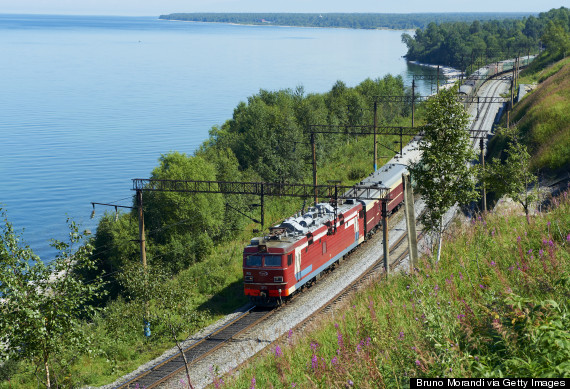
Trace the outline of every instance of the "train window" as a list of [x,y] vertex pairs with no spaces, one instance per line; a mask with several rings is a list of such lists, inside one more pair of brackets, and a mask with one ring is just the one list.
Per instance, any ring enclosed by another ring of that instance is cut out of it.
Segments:
[[287,266],[291,266],[292,264],[293,254],[289,254],[287,257]]
[[281,256],[269,255],[265,255],[264,258],[265,266],[268,267],[279,267],[282,265],[281,262]]
[[246,267],[255,266],[262,266],[262,257],[258,255],[249,255],[251,256],[246,257]]

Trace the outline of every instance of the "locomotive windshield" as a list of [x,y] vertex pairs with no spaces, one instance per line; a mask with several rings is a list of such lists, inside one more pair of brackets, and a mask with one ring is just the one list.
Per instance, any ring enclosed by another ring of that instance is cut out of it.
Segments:
[[280,267],[281,265],[281,256],[270,255],[266,255],[265,257],[264,255],[265,265],[265,266],[270,267]]
[[261,267],[262,265],[262,257],[259,255],[251,255],[247,257],[246,258],[246,266],[250,267],[251,266],[256,266]]
[[246,267],[262,267],[262,258],[264,262],[263,266],[268,267],[282,267],[282,259],[280,255],[263,255],[265,256],[257,255],[251,255],[246,257],[245,264]]

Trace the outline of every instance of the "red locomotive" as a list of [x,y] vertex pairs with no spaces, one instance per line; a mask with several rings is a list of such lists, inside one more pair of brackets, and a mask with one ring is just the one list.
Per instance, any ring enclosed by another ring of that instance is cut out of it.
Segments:
[[[244,290],[246,294],[255,305],[277,305],[297,291],[308,282],[314,280],[325,270],[363,242],[368,235],[381,221],[381,202],[377,200],[368,200],[355,198],[338,202],[336,212],[333,206],[327,203],[319,203],[309,209],[307,213],[290,217],[280,224],[271,228],[268,235],[252,239],[250,244],[244,249],[243,260]],[[386,211],[390,212],[401,204],[403,200],[402,174],[408,170],[402,163],[390,163],[373,173],[359,184],[368,186],[376,185],[382,190],[389,189],[389,199]]]

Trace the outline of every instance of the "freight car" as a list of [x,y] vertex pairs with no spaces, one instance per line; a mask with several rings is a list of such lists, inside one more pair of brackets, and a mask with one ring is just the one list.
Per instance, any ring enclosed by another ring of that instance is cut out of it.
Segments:
[[[296,215],[271,228],[268,235],[254,238],[244,250],[243,261],[244,289],[251,302],[257,305],[268,306],[278,305],[299,290],[305,285],[318,278],[323,272],[364,241],[367,236],[381,223],[381,201],[360,199],[356,197],[338,203],[336,208],[328,203],[318,203],[303,214]],[[403,202],[402,174],[408,171],[406,165],[401,163],[389,163],[366,178],[359,184],[367,186],[378,185],[379,191],[389,189],[389,198],[386,211],[391,212]]]

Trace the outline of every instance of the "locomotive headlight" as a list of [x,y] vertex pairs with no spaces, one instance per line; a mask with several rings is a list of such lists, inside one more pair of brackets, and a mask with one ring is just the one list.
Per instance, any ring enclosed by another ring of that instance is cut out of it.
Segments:
[[245,282],[253,282],[253,276],[249,275],[250,276],[245,276],[244,278]]
[[283,282],[283,276],[275,276],[274,278],[274,282],[276,283]]

